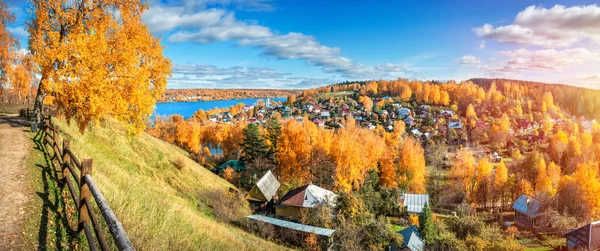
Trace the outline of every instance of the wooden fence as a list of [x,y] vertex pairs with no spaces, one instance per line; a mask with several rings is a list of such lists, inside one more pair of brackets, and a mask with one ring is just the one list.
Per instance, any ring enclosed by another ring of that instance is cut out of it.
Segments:
[[73,201],[78,211],[78,234],[85,234],[91,251],[98,250],[98,245],[102,251],[110,249],[101,226],[98,218],[92,209],[91,199],[93,198],[103,217],[104,222],[108,228],[116,246],[120,250],[135,250],[130,241],[122,225],[117,218],[91,177],[93,159],[84,159],[80,161],[73,152],[68,139],[64,139],[61,144],[59,140],[59,125],[53,125],[50,116],[43,120],[41,133],[43,133],[44,144],[51,147],[53,158],[58,162],[58,166],[53,166],[59,178],[59,183],[67,186]]
[[1,103],[0,106],[0,113],[9,114],[15,114],[26,115],[25,112],[29,111],[29,116],[33,110],[33,106],[31,105],[15,104],[11,104]]

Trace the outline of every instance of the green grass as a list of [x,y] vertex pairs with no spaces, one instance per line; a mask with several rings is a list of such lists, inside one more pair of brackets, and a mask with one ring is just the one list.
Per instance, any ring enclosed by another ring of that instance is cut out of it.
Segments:
[[[129,137],[119,123],[113,120],[109,120],[88,130],[82,135],[74,124],[70,126],[63,121],[54,120],[54,124],[60,125],[61,137],[71,139],[71,148],[80,160],[89,158],[93,159],[92,177],[115,213],[123,225],[135,247],[144,250],[277,250],[285,248],[248,233],[236,227],[215,220],[208,200],[202,195],[211,191],[230,189],[232,185],[190,159],[186,152],[177,147],[143,133],[137,136]],[[181,171],[176,168],[175,163],[181,157],[185,163],[185,168]]]
[[[56,174],[51,167],[52,157],[44,152],[40,143],[32,140],[28,143],[30,147],[29,153],[26,163],[28,177],[30,177],[28,187],[31,191],[33,198],[25,207],[25,212],[27,216],[23,232],[22,245],[22,250],[79,250],[87,245],[83,238],[79,238],[72,233],[76,227],[76,219],[66,217],[66,215],[71,215],[75,208],[74,204],[70,198],[68,193],[63,193],[56,181]],[[29,132],[28,136],[33,139],[35,134]]]

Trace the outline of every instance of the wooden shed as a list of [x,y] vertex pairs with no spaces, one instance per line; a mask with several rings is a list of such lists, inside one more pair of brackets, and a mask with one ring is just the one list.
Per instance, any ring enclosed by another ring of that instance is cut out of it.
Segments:
[[280,184],[277,179],[269,169],[257,182],[253,188],[250,191],[246,197],[250,204],[253,210],[267,209],[269,203],[273,201],[277,196],[277,192],[280,186]]
[[513,205],[514,212],[514,216],[515,224],[520,227],[529,229],[533,229],[536,225],[536,219],[541,215],[541,211],[542,203],[539,201],[529,196],[525,195],[521,195]]
[[276,208],[276,215],[279,217],[284,217],[293,220],[298,220],[300,215],[301,208],[314,208],[321,205],[335,206],[335,200],[337,196],[336,194],[326,189],[310,184],[294,189],[282,197],[280,204]]
[[568,232],[564,236],[567,241],[567,250],[600,250],[600,221],[596,221],[586,225]]

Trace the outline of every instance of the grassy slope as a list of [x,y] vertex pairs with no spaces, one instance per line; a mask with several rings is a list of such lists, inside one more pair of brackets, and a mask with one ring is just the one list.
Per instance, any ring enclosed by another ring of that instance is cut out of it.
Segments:
[[[31,178],[28,186],[32,199],[24,208],[26,218],[24,227],[22,243],[15,249],[20,250],[80,250],[85,242],[84,238],[79,238],[70,234],[75,227],[76,219],[71,218],[73,214],[67,214],[64,212],[73,212],[76,210],[74,204],[69,198],[67,193],[62,192],[57,183],[56,174],[51,168],[52,156],[44,153],[38,139],[29,143],[30,148],[28,157],[26,161],[27,171],[27,175]],[[28,132],[28,136],[33,139],[36,134]],[[70,219],[64,216],[69,215]],[[69,200],[64,200],[65,196]]]
[[[143,133],[134,137],[129,137],[117,122],[107,121],[81,135],[75,125],[68,126],[64,121],[54,121],[59,125],[63,136],[71,139],[71,148],[80,159],[92,158],[94,162],[92,176],[125,228],[134,245],[140,249],[149,250],[266,250],[275,250],[284,248],[224,223],[217,222],[202,195],[214,189],[227,189],[233,186],[188,158],[188,154],[179,148]],[[183,171],[179,171],[174,164],[178,158],[185,158],[186,165]]]

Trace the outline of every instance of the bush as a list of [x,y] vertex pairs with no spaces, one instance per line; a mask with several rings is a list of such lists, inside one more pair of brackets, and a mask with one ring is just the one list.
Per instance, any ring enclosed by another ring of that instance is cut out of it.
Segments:
[[186,167],[186,161],[184,157],[178,157],[175,161],[174,163],[176,168],[181,171]]
[[242,194],[237,192],[228,192],[221,190],[217,190],[210,192],[209,197],[212,203],[211,207],[215,216],[217,220],[228,223],[232,223],[237,224],[241,226],[245,226],[246,221],[245,217],[251,214],[251,211],[248,203]]
[[464,240],[467,236],[479,237],[483,231],[485,226],[483,222],[476,217],[472,216],[468,216],[466,217],[456,217],[451,219],[448,225],[449,230],[455,234],[457,238]]

